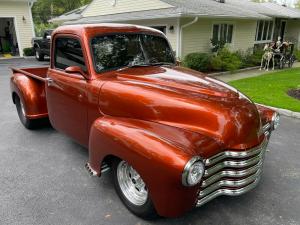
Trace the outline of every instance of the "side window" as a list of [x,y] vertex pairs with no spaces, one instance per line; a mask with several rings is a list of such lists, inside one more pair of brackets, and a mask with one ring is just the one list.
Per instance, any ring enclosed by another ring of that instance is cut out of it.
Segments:
[[54,62],[55,68],[64,70],[68,67],[73,66],[77,66],[81,67],[83,71],[87,72],[86,66],[84,60],[82,49],[80,43],[77,39],[72,38],[68,38],[62,37],[64,38],[56,38],[55,43],[55,57]]

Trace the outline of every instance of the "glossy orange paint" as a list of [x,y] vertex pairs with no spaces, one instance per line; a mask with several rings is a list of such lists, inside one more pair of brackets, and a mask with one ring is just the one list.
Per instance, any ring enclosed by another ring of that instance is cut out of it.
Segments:
[[[261,127],[270,121],[274,112],[261,106],[257,106],[245,96],[233,88],[222,82],[195,71],[175,66],[157,66],[138,68],[129,68],[97,74],[93,66],[92,58],[89,46],[90,39],[94,36],[115,33],[146,33],[165,36],[155,30],[137,26],[104,24],[98,25],[76,25],[59,27],[52,35],[53,44],[58,36],[69,36],[77,38],[81,42],[87,69],[86,74],[71,74],[54,67],[53,57],[48,71],[44,68],[37,69],[15,70],[11,82],[12,91],[24,100],[27,117],[38,118],[41,113],[48,114],[52,125],[58,130],[67,134],[89,149],[89,162],[92,169],[100,176],[101,172],[101,163],[109,156],[115,156],[127,161],[140,173],[148,188],[156,209],[160,215],[173,217],[181,215],[194,207],[199,190],[199,185],[194,187],[184,187],[180,181],[185,164],[194,156],[200,156],[204,159],[228,149],[239,151],[244,151],[260,144],[264,138],[264,134],[260,134]],[[51,51],[53,56],[55,48],[54,44]]]
[[31,119],[35,119],[44,118],[48,116],[46,101],[45,88],[45,79],[48,67],[42,67],[40,68],[26,68],[21,70],[17,69],[12,69],[14,74],[11,78],[10,87],[11,85],[11,91],[13,95],[13,99],[15,95],[19,96],[24,105],[27,117]]

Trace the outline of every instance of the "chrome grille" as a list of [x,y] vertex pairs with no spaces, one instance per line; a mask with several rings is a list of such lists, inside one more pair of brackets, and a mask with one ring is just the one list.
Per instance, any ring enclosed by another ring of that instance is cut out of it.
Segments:
[[198,207],[204,204],[220,195],[227,195],[234,196],[242,194],[250,190],[256,186],[259,181],[261,175],[263,162],[266,148],[268,144],[268,138],[266,137],[265,139],[259,146],[244,152],[230,151],[226,151],[218,154],[206,160],[205,161],[205,166],[206,168],[203,180],[201,184],[201,189],[198,196],[197,207]]

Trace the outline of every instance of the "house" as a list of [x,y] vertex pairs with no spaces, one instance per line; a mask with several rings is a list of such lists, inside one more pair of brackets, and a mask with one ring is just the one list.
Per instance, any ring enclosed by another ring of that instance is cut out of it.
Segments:
[[86,5],[85,5],[81,7],[73,10],[71,11],[54,18],[51,19],[47,22],[53,23],[57,23],[61,24],[61,23],[70,21],[80,19],[82,17],[81,14],[83,10],[88,6]]
[[32,5],[37,0],[0,0],[0,57],[4,55],[5,53],[9,53],[8,56],[12,55],[15,56],[23,56],[23,49],[31,46],[31,39],[35,36],[34,27],[31,10]]
[[232,50],[240,50],[245,51],[257,45],[277,40],[279,36],[284,40],[293,41],[300,48],[300,11],[296,9],[290,8],[273,3],[257,3],[247,0],[140,0],[94,0],[81,11],[80,18],[68,20],[65,24],[79,24],[109,22],[128,23],[149,26],[160,30],[166,34],[173,48],[176,52],[177,57],[181,58],[189,53],[196,52],[209,52],[211,48],[211,39],[225,40]]

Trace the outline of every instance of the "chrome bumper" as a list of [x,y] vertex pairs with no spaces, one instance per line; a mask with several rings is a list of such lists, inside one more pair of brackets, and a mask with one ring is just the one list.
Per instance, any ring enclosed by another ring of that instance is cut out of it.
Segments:
[[198,207],[217,197],[221,195],[237,196],[247,192],[254,188],[258,183],[260,179],[261,175],[265,152],[266,148],[268,144],[268,134],[265,139],[259,146],[244,152],[228,151],[223,152],[216,155],[206,160],[205,161],[205,166],[206,168],[204,178],[201,184],[201,188],[196,205]]

